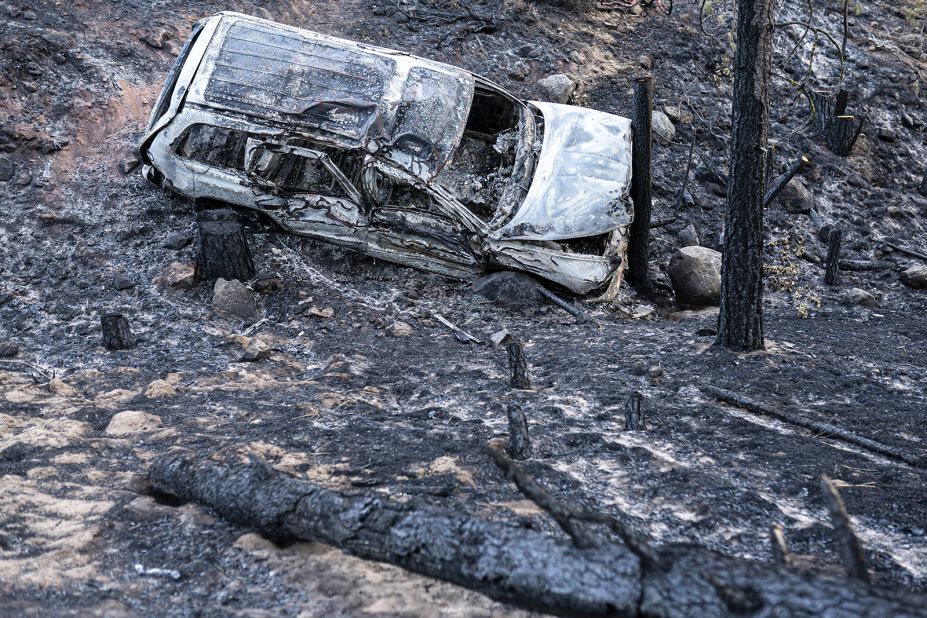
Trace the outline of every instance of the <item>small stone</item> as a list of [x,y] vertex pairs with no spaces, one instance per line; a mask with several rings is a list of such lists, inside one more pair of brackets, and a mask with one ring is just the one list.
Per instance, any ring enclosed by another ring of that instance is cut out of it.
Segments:
[[491,335],[490,339],[494,347],[499,347],[499,346],[507,343],[512,340],[512,336],[507,329],[503,329]]
[[642,68],[648,70],[652,68],[653,64],[653,57],[647,54],[643,54],[639,56],[638,62]]
[[19,346],[15,342],[9,341],[0,341],[0,358],[8,358],[17,356],[19,352]]
[[639,4],[635,4],[631,7],[630,11],[632,15],[636,16],[640,16],[642,15],[644,11],[643,7]]
[[153,284],[174,289],[188,289],[192,288],[195,282],[195,266],[191,263],[185,263],[173,262],[162,270],[160,274],[153,279]]
[[395,337],[407,337],[412,335],[414,331],[413,327],[402,321],[396,321],[387,328],[388,333]]
[[314,305],[305,312],[306,315],[316,317],[327,319],[333,318],[335,313],[333,308],[329,307],[325,308],[320,308]]
[[272,350],[269,345],[257,338],[253,338],[247,345],[240,360],[246,362],[256,362],[270,357]]
[[927,266],[923,265],[918,265],[909,268],[901,273],[901,281],[906,285],[914,289],[927,289]]
[[119,164],[119,168],[123,175],[126,175],[140,165],[141,161],[138,156],[133,154],[121,160]]
[[569,101],[576,89],[576,83],[568,76],[564,74],[554,74],[538,81],[537,84],[543,96],[550,102],[565,104]]
[[7,182],[13,179],[15,175],[16,167],[12,160],[8,156],[0,155],[0,182]]
[[228,280],[217,278],[214,287],[212,305],[214,312],[221,317],[228,319],[236,319],[245,320],[252,319],[257,316],[258,308],[252,292],[240,281],[236,279]]
[[283,290],[283,280],[279,274],[275,273],[268,274],[259,276],[252,284],[252,289],[260,294],[267,294],[273,292]]
[[915,121],[913,117],[905,111],[901,111],[901,117],[902,123],[905,127],[910,128],[915,128]]
[[22,15],[25,20],[35,20],[37,19],[37,15],[34,11],[28,10],[22,14]]
[[721,253],[705,247],[696,246],[682,247],[672,257],[669,264],[668,271],[677,300],[684,305],[694,307],[717,304],[720,298],[721,276]]
[[892,143],[896,141],[897,137],[895,130],[889,127],[880,127],[878,131],[878,136],[880,140],[887,142]]
[[799,178],[792,178],[780,194],[779,199],[786,211],[795,214],[806,214],[810,212],[814,205],[814,196]]
[[698,235],[696,229],[692,223],[690,223],[678,233],[678,239],[681,247],[696,246],[700,244]]
[[106,434],[112,436],[126,436],[154,431],[160,426],[160,417],[147,413],[141,411],[129,410],[117,414],[112,417],[105,430]]
[[672,142],[675,137],[675,127],[667,115],[661,111],[654,111],[652,118],[652,125],[653,131],[657,138],[662,144],[666,145]]
[[539,305],[545,302],[543,294],[543,286],[534,278],[527,274],[514,271],[501,271],[481,277],[473,283],[471,288],[473,292],[501,306],[510,307],[524,307],[528,305]]
[[879,307],[879,302],[873,294],[859,288],[851,288],[842,294],[842,301],[848,305],[859,305],[869,307]]
[[180,250],[190,245],[193,241],[193,236],[189,234],[179,233],[173,233],[167,236],[162,245],[165,248],[175,250]]
[[129,276],[118,274],[113,277],[113,285],[115,289],[120,291],[130,289],[136,287],[137,284],[135,280]]

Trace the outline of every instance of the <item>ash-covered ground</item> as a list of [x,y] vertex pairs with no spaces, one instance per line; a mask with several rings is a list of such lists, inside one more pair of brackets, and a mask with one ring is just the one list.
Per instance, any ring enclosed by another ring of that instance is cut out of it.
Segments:
[[[898,272],[921,262],[880,242],[926,251],[927,199],[917,191],[925,168],[925,54],[905,17],[906,3],[867,2],[852,16],[846,73],[852,108],[868,121],[850,158],[835,157],[801,126],[809,112],[784,79],[778,79],[771,123],[780,168],[805,152],[815,164],[801,173],[812,200],[772,204],[767,214],[766,353],[736,355],[711,348],[715,313],[678,311],[664,267],[692,223],[703,245],[718,249],[723,216],[724,140],[731,129],[724,69],[728,43],[701,33],[693,4],[678,2],[673,14],[602,11],[580,1],[567,6],[522,0],[233,2],[76,1],[72,3],[0,1],[0,338],[19,350],[0,364],[0,615],[460,615],[521,615],[475,593],[309,543],[279,547],[198,507],[150,493],[145,482],[146,463],[175,447],[225,459],[255,453],[275,467],[343,491],[362,489],[561,534],[553,523],[509,484],[480,451],[483,444],[507,437],[504,405],[519,402],[528,416],[536,454],[525,466],[552,494],[594,510],[628,513],[656,542],[687,541],[755,560],[770,560],[769,527],[779,522],[805,569],[841,570],[820,488],[821,473],[836,479],[864,546],[876,583],[927,591],[927,472],[713,400],[697,388],[710,383],[922,455],[927,452],[927,293],[902,285]],[[655,146],[655,221],[671,221],[654,231],[654,295],[642,298],[626,287],[611,306],[585,305],[600,326],[581,324],[554,306],[499,307],[471,293],[468,283],[417,272],[317,243],[257,230],[249,237],[261,277],[260,318],[242,324],[214,315],[211,284],[176,290],[153,282],[167,265],[195,260],[195,211],[190,203],[163,193],[126,168],[168,68],[195,20],[222,10],[236,10],[331,34],[402,49],[478,71],[525,97],[539,97],[538,78],[565,72],[580,85],[573,102],[628,116],[632,77],[647,69],[656,76],[655,107],[675,115],[675,137]],[[510,390],[504,349],[459,341],[438,316],[484,340],[504,327],[524,341],[534,389]],[[838,287],[822,285],[822,228],[845,225],[845,259],[891,263],[891,269],[842,273]],[[141,341],[135,349],[110,353],[101,346],[100,315],[113,310],[125,312]],[[624,403],[634,390],[642,392],[649,429],[624,432]],[[687,196],[677,203],[694,127],[699,130]],[[270,357],[251,363],[240,359],[255,338],[272,348]],[[823,51],[816,67],[824,84],[835,76],[834,54]],[[816,2],[823,24],[838,28],[834,3]],[[180,578],[140,574],[135,566],[179,571]],[[873,294],[864,304],[854,303],[851,287]],[[804,69],[798,64],[780,72],[798,79]]]

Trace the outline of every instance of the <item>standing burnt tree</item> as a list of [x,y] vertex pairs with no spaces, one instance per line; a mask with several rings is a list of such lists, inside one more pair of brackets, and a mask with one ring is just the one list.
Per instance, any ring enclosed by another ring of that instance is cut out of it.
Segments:
[[719,322],[716,345],[740,351],[763,349],[762,291],[764,167],[767,138],[768,105],[772,50],[772,0],[737,0],[736,49],[734,64],[731,156],[723,253]]

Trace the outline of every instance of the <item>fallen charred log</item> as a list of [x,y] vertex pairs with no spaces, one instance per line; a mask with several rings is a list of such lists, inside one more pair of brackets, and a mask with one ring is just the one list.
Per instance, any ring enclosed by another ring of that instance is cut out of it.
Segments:
[[896,448],[846,430],[826,422],[817,421],[800,415],[775,409],[734,392],[710,385],[701,385],[700,390],[715,397],[721,401],[746,409],[757,414],[771,417],[787,423],[808,429],[819,433],[821,437],[832,437],[886,457],[903,462],[915,467],[927,467],[927,456],[919,455]]
[[580,548],[537,531],[490,522],[459,513],[446,512],[412,502],[398,503],[374,493],[344,494],[273,470],[255,458],[248,464],[228,465],[208,459],[195,460],[179,454],[166,454],[154,460],[148,474],[155,490],[208,506],[232,522],[254,528],[276,540],[306,540],[329,544],[360,557],[381,561],[473,589],[495,599],[560,616],[720,616],[738,613],[774,613],[793,616],[841,615],[850,616],[927,616],[927,597],[882,589],[859,582],[790,570],[780,566],[726,557],[695,546],[667,546],[658,548],[659,562],[646,561],[625,545],[605,541],[592,547]]

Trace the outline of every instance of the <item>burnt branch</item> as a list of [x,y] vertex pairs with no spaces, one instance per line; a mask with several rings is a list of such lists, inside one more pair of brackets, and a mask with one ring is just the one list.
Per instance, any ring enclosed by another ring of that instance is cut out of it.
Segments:
[[642,405],[643,395],[639,392],[635,391],[629,397],[626,405],[625,424],[625,430],[646,430],[646,422],[642,410]]
[[790,166],[786,172],[777,178],[770,189],[766,193],[764,197],[764,207],[768,207],[782,191],[794,177],[805,165],[810,164],[810,160],[806,155],[802,155],[799,159]]
[[784,534],[784,530],[781,525],[776,524],[771,527],[770,534],[771,549],[774,561],[778,564],[784,566],[791,566],[792,560],[792,556],[788,549]]
[[840,549],[843,563],[849,577],[869,583],[870,579],[862,547],[852,528],[851,522],[842,499],[834,483],[826,475],[822,475],[822,486],[828,510],[834,529],[835,537]]

